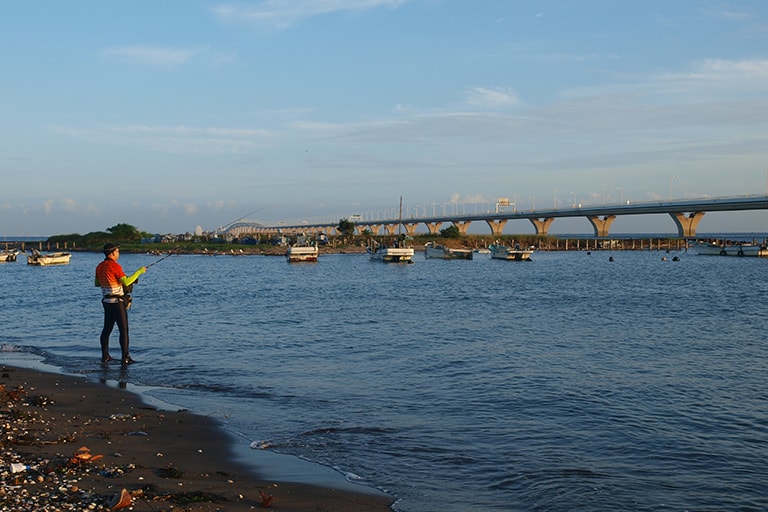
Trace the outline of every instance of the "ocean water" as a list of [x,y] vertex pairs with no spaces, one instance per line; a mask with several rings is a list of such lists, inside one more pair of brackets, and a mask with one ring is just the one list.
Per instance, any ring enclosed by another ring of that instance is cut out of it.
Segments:
[[[151,396],[219,419],[247,445],[298,457],[311,473],[314,467],[332,468],[352,481],[391,493],[398,512],[668,510],[768,510],[768,321],[765,314],[767,259],[696,256],[694,252],[538,252],[531,263],[498,261],[481,254],[471,261],[425,260],[419,252],[414,265],[387,265],[360,255],[323,255],[316,264],[288,264],[283,258],[260,256],[172,256],[149,269],[136,286],[130,315],[132,355],[139,362],[127,368],[100,365],[98,342],[102,312],[92,273],[101,255],[75,252],[69,266],[44,268],[27,266],[24,261],[0,264],[0,363],[15,350],[33,354],[64,371],[151,387]],[[156,260],[156,256],[123,254],[120,260],[127,272]],[[119,355],[116,331],[112,339],[112,355]]]

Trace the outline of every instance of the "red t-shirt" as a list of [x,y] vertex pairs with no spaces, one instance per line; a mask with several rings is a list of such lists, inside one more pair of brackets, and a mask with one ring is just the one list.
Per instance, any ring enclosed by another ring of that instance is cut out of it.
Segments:
[[115,261],[110,259],[106,259],[96,266],[96,277],[102,289],[103,295],[124,295],[123,288],[120,279],[126,276],[121,266]]

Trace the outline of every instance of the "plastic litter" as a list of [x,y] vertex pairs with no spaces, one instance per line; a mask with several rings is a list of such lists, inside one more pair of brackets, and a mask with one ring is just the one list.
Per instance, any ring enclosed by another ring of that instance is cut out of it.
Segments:
[[23,472],[31,468],[29,467],[31,466],[20,463],[12,463],[10,467],[11,467],[11,473],[18,473]]

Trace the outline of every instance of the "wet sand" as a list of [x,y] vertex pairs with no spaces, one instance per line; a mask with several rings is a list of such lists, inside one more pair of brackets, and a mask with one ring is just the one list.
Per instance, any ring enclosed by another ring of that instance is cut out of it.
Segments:
[[120,510],[117,499],[122,495],[126,510],[154,512],[165,511],[238,511],[272,509],[286,511],[391,512],[392,499],[382,494],[362,487],[359,493],[344,489],[266,480],[238,461],[230,435],[212,419],[181,411],[160,410],[144,403],[136,394],[78,377],[0,365],[0,510]]

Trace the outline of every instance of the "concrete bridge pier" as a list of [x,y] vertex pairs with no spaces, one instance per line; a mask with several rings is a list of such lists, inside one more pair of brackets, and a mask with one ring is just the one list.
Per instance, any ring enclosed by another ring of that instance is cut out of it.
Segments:
[[466,236],[469,225],[470,227],[471,221],[452,221],[453,225],[457,227],[461,236]]
[[406,233],[407,235],[412,237],[415,236],[418,223],[404,223],[403,226],[405,227]]
[[486,221],[492,232],[492,235],[496,237],[501,236],[503,229],[505,225],[508,221],[508,219],[502,219],[500,220],[486,220]]
[[535,229],[537,235],[541,235],[546,236],[548,233],[548,229],[554,220],[553,216],[552,217],[540,219],[536,218],[529,218],[530,222],[534,225]]
[[442,224],[442,222],[427,222],[424,224],[426,224],[428,231],[431,236],[435,236],[439,235],[439,230]]
[[593,216],[587,217],[594,229],[595,237],[607,237],[609,233],[609,229],[611,225],[616,218],[616,215],[608,215],[606,216]]
[[694,212],[689,214],[681,213],[672,213],[668,214],[673,218],[677,226],[679,236],[683,238],[691,238],[696,236],[696,229],[698,224],[704,216],[705,212]]
[[[365,231],[365,229],[370,230],[371,234],[375,236],[378,235],[381,227],[381,225],[377,224],[369,224],[367,225],[358,227],[359,234],[362,234],[362,231]],[[364,227],[364,229],[360,229],[360,227]]]
[[393,236],[397,234],[396,232],[399,224],[394,223],[396,224],[390,224],[384,225],[385,230],[388,235]]

